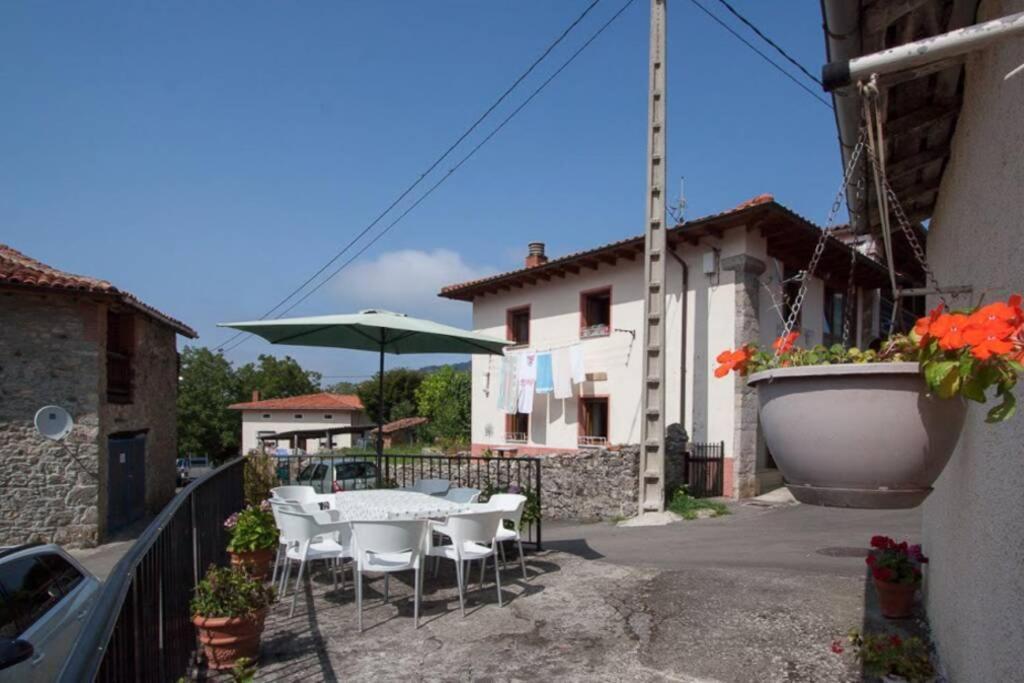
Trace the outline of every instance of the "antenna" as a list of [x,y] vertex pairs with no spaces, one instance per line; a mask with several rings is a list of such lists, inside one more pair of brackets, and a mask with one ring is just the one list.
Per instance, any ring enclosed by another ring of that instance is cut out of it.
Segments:
[[54,405],[49,405],[41,408],[35,413],[34,424],[37,432],[46,439],[61,442],[69,435],[74,425],[73,417],[64,408]]
[[685,212],[687,203],[685,196],[685,176],[680,176],[678,211],[678,222],[681,223],[685,222]]

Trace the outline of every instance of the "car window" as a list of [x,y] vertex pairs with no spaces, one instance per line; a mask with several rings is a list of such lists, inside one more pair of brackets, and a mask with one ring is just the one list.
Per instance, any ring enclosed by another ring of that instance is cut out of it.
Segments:
[[315,465],[311,464],[304,467],[300,472],[297,478],[299,480],[309,480],[312,478],[312,474],[315,468]]
[[372,463],[364,463],[364,469],[363,476],[370,478],[377,478],[377,466]]
[[352,479],[362,477],[362,470],[358,463],[344,463],[336,465],[336,479]]
[[66,595],[81,583],[84,578],[80,571],[76,568],[64,558],[59,555],[52,553],[39,555],[40,562],[49,569],[60,589]]
[[33,556],[13,559],[0,565],[0,581],[4,594],[3,598],[17,625],[18,632],[9,637],[17,637],[39,619],[61,599],[61,592],[51,572]]

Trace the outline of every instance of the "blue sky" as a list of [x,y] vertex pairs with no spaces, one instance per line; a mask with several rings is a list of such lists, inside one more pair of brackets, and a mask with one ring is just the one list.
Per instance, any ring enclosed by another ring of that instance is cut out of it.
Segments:
[[[217,346],[230,335],[215,322],[257,318],[351,239],[471,123],[590,1],[399,1],[387,2],[4,3],[0,17],[0,241],[59,268],[105,278],[198,329],[201,344]],[[637,0],[592,46],[451,179],[348,269],[289,315],[346,312],[375,305],[468,326],[470,305],[438,300],[437,286],[519,266],[529,241],[542,240],[551,256],[639,233],[643,221],[648,1]],[[840,172],[833,113],[775,71],[686,0],[677,0],[669,7],[669,185],[685,174],[690,217],[721,211],[764,191],[817,223],[824,219],[838,184]],[[733,4],[815,72],[825,58],[819,4],[737,1]],[[276,347],[252,338],[227,355],[241,363],[261,353],[289,354],[333,379],[372,373],[376,360],[363,353]],[[604,0],[469,143],[484,135],[623,3]],[[434,364],[438,357],[390,359],[390,366]],[[742,31],[715,0],[701,2]]]

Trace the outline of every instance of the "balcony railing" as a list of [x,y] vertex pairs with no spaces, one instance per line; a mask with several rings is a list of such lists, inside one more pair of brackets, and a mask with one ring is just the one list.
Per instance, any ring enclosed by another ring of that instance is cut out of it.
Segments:
[[528,435],[526,433],[516,432],[506,432],[505,437],[505,443],[523,444],[527,443],[528,439]]
[[593,325],[581,327],[580,334],[580,338],[587,338],[608,336],[610,333],[610,329],[608,325],[602,324],[596,324],[598,325]]
[[578,436],[578,447],[583,448],[597,448],[607,446],[609,440],[604,436]]

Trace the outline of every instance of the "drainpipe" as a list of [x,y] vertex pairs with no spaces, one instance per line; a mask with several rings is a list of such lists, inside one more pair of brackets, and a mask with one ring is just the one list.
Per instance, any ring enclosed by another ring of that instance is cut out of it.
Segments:
[[669,248],[667,252],[680,264],[682,272],[681,293],[681,317],[682,321],[681,338],[681,355],[680,408],[680,424],[685,428],[686,400],[687,340],[687,304],[688,270],[686,263],[676,252],[674,248]]

